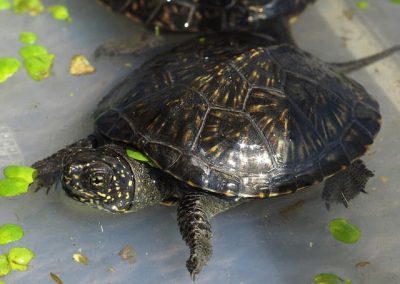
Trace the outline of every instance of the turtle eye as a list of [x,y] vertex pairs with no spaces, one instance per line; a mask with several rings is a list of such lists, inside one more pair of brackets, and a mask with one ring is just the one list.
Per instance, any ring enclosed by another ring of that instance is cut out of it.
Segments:
[[109,184],[110,176],[103,172],[94,172],[90,174],[89,181],[91,186],[95,188],[103,188],[103,187],[108,185]]

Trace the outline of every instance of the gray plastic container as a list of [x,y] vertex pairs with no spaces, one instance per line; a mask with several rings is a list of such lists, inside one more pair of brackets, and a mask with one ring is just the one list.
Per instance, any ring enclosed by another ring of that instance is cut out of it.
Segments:
[[[362,194],[353,201],[349,210],[337,205],[327,212],[321,198],[321,185],[291,196],[246,204],[218,216],[214,221],[214,254],[212,260],[199,276],[198,283],[311,283],[316,274],[324,272],[334,273],[355,283],[400,283],[400,241],[399,175],[400,163],[399,143],[400,137],[400,57],[397,55],[350,75],[359,82],[380,102],[383,118],[383,127],[372,149],[364,161],[376,173],[367,186],[368,194]],[[0,86],[0,167],[16,163],[29,164],[90,133],[92,125],[91,114],[100,98],[116,83],[150,56],[93,59],[93,50],[110,39],[124,39],[137,36],[143,29],[124,18],[109,11],[95,1],[43,1],[47,6],[60,3],[68,6],[73,20],[72,24],[56,21],[45,13],[36,17],[18,16],[9,11],[0,11],[0,56],[18,56],[18,50],[22,45],[18,40],[19,31],[33,31],[39,35],[39,42],[57,55],[51,77],[41,82],[33,82],[22,68],[13,78]],[[0,223],[15,223],[23,226],[26,234],[21,241],[0,248],[0,254],[12,246],[25,246],[34,250],[37,255],[27,272],[14,272],[2,279],[7,283],[54,283],[48,273],[54,272],[66,283],[191,283],[185,264],[189,252],[178,231],[174,207],[154,207],[132,214],[117,216],[86,207],[70,200],[58,189],[47,194],[45,190],[13,198],[0,198]],[[321,0],[305,12],[293,27],[295,36],[301,47],[327,61],[344,61],[364,56],[400,43],[400,6],[383,0],[369,1],[369,9],[361,10],[354,6],[357,1]],[[330,220],[339,217],[347,218],[362,229],[362,238],[356,245],[346,245],[332,239],[327,226]],[[69,61],[74,54],[85,54],[98,69],[94,75],[75,77],[68,74]],[[121,260],[118,253],[124,245],[131,245],[136,251],[136,262],[132,264]],[[85,266],[73,261],[72,254],[80,252],[89,258],[89,265]],[[360,268],[355,264],[367,260],[369,265]],[[289,211],[284,209],[294,204],[302,204]]]

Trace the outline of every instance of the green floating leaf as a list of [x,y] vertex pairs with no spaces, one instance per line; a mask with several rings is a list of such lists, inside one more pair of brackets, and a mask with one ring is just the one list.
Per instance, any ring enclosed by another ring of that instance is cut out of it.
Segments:
[[8,260],[7,256],[3,254],[0,254],[0,277],[3,276],[7,275],[11,270]]
[[47,48],[41,45],[29,45],[24,47],[19,50],[19,54],[25,59],[32,57],[40,56],[48,54],[48,52]]
[[3,171],[5,177],[10,178],[21,178],[25,180],[30,183],[32,183],[36,177],[37,173],[37,170],[31,167],[25,166],[14,165],[10,165],[10,166],[5,167]]
[[389,0],[391,3],[396,4],[400,4],[400,0]]
[[3,10],[7,10],[11,8],[11,5],[9,1],[7,0],[0,0],[0,11]]
[[49,76],[53,62],[55,58],[55,54],[50,54],[44,46],[40,45],[29,45],[20,49],[19,53],[24,59],[24,66],[31,78],[37,81],[43,80]]
[[141,152],[129,149],[126,150],[128,156],[133,159],[140,161],[149,162],[150,160],[146,155]]
[[0,83],[4,82],[14,75],[19,69],[21,64],[19,60],[15,58],[9,57],[2,57],[4,58],[0,58]]
[[68,8],[62,5],[54,5],[49,7],[48,8],[48,12],[51,13],[54,19],[64,21],[71,22],[72,20],[69,14]]
[[354,225],[350,223],[345,219],[341,218],[336,218],[338,219],[333,219],[329,224],[329,229],[334,238],[337,240],[347,244],[353,244],[357,242],[360,238],[361,236],[361,230],[357,227]]
[[27,192],[29,187],[30,183],[25,180],[26,179],[18,178],[6,178],[4,179],[0,179],[0,196],[7,197],[16,196]]
[[24,61],[24,66],[26,69],[28,73],[33,80],[40,81],[48,77],[49,77],[52,65],[55,58],[55,54],[47,54],[41,56],[29,58]]
[[37,35],[35,33],[31,32],[21,32],[19,36],[20,41],[25,44],[30,44],[28,45],[34,44],[37,40]]
[[10,266],[12,270],[26,271],[31,260],[35,257],[35,253],[31,250],[27,248],[21,247],[14,247],[9,250],[8,255],[8,259]]
[[31,16],[35,16],[43,12],[44,8],[43,4],[42,4],[41,0],[14,0],[12,6],[15,13],[20,14],[29,13]]
[[129,149],[127,149],[126,152],[128,157],[132,158],[132,159],[148,163],[150,166],[155,167],[157,166],[150,160],[150,158],[143,153],[135,150]]
[[348,279],[344,280],[341,278],[333,274],[329,273],[323,273],[316,275],[314,278],[314,284],[350,284],[353,283],[349,280]]
[[369,7],[369,3],[366,1],[358,1],[356,4],[356,6],[360,9],[367,9]]
[[24,232],[21,226],[13,224],[6,224],[0,227],[0,244],[3,245],[20,240],[23,236]]

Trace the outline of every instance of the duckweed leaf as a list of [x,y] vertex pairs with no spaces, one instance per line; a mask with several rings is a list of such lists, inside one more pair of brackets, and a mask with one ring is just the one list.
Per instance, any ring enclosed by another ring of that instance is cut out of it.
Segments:
[[5,167],[3,171],[5,177],[10,178],[21,178],[25,180],[31,184],[34,180],[37,174],[37,170],[33,168],[27,166],[11,165],[6,167]]
[[14,0],[12,5],[14,13],[21,14],[28,13],[32,16],[35,16],[43,12],[44,8],[43,4],[42,4],[41,0]]
[[3,254],[0,254],[0,277],[3,276],[7,275],[11,270],[8,260],[7,256]]
[[57,20],[71,22],[72,20],[69,14],[68,8],[62,5],[54,5],[49,7],[48,8],[48,12],[52,14],[53,18]]
[[25,44],[30,44],[28,45],[34,44],[37,40],[37,35],[35,33],[31,32],[21,32],[19,36],[20,41]]
[[328,273],[323,273],[316,275],[314,278],[314,284],[351,284],[352,282],[348,279],[344,280],[334,274]]
[[8,255],[8,259],[11,269],[14,270],[26,271],[31,260],[35,257],[35,253],[31,250],[27,248],[21,247],[14,247],[9,250]]
[[361,236],[361,230],[357,227],[354,225],[350,223],[345,219],[341,218],[337,218],[330,221],[329,225],[329,229],[334,238],[337,240],[347,244],[353,244],[357,242],[360,238]]
[[15,58],[9,57],[2,57],[4,58],[0,58],[0,83],[4,82],[14,75],[19,69],[21,64],[19,60]]
[[20,240],[23,236],[24,232],[21,226],[13,224],[4,224],[4,225],[0,227],[0,244],[3,245]]
[[7,0],[0,0],[0,11],[3,10],[7,10],[11,8],[11,3]]
[[150,160],[148,156],[147,156],[143,153],[135,150],[129,149],[127,149],[126,152],[128,156],[129,157],[135,160],[145,162],[149,164],[150,166],[155,167],[157,166]]
[[6,178],[4,179],[0,179],[0,196],[6,197],[15,196],[22,194],[27,192],[29,187],[29,181],[28,183],[25,179],[17,178]]
[[366,1],[358,1],[356,4],[356,6],[360,9],[367,9],[369,7],[369,3]]

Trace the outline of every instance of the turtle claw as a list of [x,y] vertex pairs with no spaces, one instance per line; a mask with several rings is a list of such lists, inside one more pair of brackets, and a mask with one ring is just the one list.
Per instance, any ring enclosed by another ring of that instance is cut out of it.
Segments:
[[38,173],[39,173],[34,182],[30,185],[30,189],[35,193],[44,188],[46,189],[46,194],[48,194],[53,186],[57,181],[59,176],[58,172],[53,173],[41,174],[40,173],[40,169],[38,169]]
[[187,260],[186,265],[187,268],[190,274],[190,276],[193,282],[195,282],[198,274],[200,273],[204,264],[201,264],[201,262],[196,255],[191,255],[189,259]]

